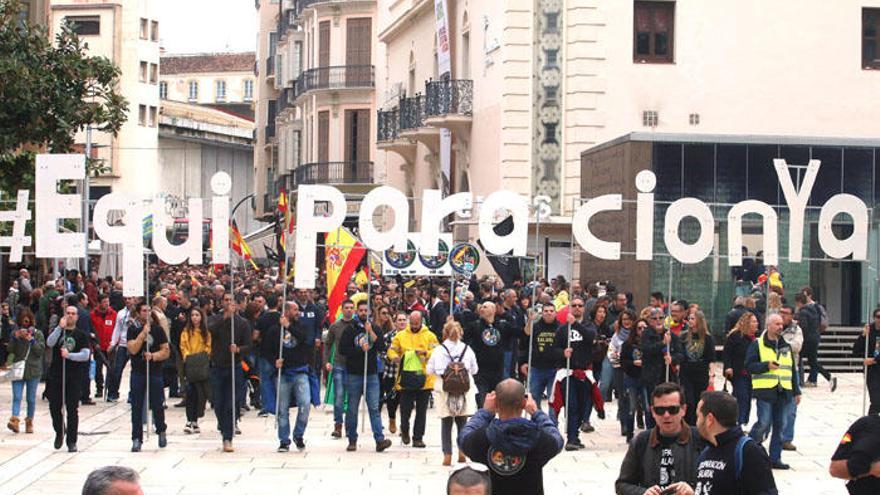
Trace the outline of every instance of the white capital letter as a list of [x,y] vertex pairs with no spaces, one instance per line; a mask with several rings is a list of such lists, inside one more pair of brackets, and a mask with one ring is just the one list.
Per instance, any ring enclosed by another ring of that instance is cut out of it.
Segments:
[[[346,203],[344,195],[337,189],[331,186],[321,185],[300,185],[298,191],[296,213],[297,214],[296,227],[295,266],[295,288],[315,288],[316,277],[315,273],[316,259],[317,233],[321,232],[325,233],[340,227],[345,219],[346,211]],[[315,216],[315,203],[319,201],[329,203],[331,212],[329,216]]]
[[572,229],[575,239],[586,252],[601,259],[610,260],[620,260],[621,246],[619,242],[603,241],[592,234],[589,225],[590,219],[597,213],[604,211],[618,211],[622,209],[622,194],[611,194],[593,198],[579,206],[575,211],[572,220]]
[[36,257],[41,258],[82,258],[85,254],[86,232],[58,233],[58,220],[63,219],[82,220],[82,194],[57,194],[57,184],[58,180],[83,180],[85,176],[85,156],[81,154],[39,154],[36,158],[35,187],[36,219],[35,225],[36,247]]
[[800,190],[796,191],[788,170],[788,165],[784,159],[774,159],[774,165],[789,211],[789,262],[801,262],[802,258],[803,233],[805,210],[821,164],[820,160],[810,160],[806,170]]

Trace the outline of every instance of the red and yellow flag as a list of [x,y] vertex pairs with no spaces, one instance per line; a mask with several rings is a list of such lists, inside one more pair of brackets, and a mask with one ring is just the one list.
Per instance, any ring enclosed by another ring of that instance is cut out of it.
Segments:
[[344,299],[347,286],[364,256],[366,252],[365,248],[347,228],[340,228],[325,234],[325,251],[328,300],[328,308],[331,321],[336,321],[341,311],[341,304]]
[[254,269],[259,269],[252,259],[252,252],[250,248],[243,238],[238,228],[235,220],[232,220],[230,227],[230,238],[233,250],[246,261],[250,262]]

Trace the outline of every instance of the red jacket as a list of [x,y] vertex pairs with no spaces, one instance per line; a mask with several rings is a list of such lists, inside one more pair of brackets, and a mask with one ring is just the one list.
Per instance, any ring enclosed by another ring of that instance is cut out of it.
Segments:
[[117,313],[111,306],[105,314],[100,313],[98,309],[91,311],[90,315],[92,323],[98,338],[101,350],[106,351],[108,350],[116,321]]

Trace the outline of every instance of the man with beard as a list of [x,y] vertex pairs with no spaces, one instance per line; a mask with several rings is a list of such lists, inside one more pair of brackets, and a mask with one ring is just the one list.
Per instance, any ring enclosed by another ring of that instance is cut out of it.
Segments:
[[[78,420],[78,409],[79,397],[82,390],[82,375],[88,372],[88,364],[90,356],[88,336],[77,327],[78,309],[72,305],[65,307],[65,312],[59,324],[46,340],[46,345],[52,349],[52,359],[47,381],[47,392],[55,437],[54,446],[56,450],[61,448],[66,433],[68,452],[77,452]],[[62,413],[62,408],[66,410],[66,425]]]

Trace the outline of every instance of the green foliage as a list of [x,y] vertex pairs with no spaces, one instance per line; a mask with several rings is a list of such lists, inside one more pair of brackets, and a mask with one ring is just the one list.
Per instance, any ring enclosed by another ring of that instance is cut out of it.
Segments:
[[[19,0],[0,0],[0,190],[13,197],[18,188],[33,188],[34,152],[44,150],[55,153],[72,152],[75,133],[89,125],[95,130],[116,134],[126,120],[127,102],[117,91],[120,71],[108,58],[88,56],[86,44],[65,24],[51,44],[45,29],[21,21],[18,14],[21,8]],[[99,165],[90,160],[89,168],[95,174]]]

